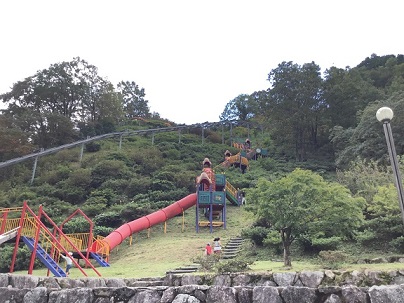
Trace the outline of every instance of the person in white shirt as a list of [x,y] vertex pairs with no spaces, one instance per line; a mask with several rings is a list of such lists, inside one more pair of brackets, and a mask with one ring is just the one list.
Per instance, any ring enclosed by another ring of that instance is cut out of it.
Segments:
[[[61,253],[61,257],[66,261],[66,275],[69,276],[70,268],[72,268],[73,262],[71,258],[71,257],[66,256],[62,254]],[[71,252],[69,252],[69,255],[71,256],[74,254]]]

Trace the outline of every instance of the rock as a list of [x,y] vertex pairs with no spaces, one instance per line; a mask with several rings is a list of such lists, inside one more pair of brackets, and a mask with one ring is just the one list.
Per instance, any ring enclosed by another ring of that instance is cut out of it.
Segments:
[[236,292],[234,288],[229,287],[225,287],[211,286],[207,291],[206,301],[208,302],[223,303],[237,303],[236,294]]
[[251,276],[243,274],[241,274],[234,277],[233,280],[232,286],[245,286],[249,284],[251,280]]
[[230,287],[231,285],[231,279],[229,275],[217,275],[219,276],[215,276],[213,280],[213,285],[218,286],[225,286]]
[[171,302],[174,303],[200,303],[201,301],[194,297],[186,294],[180,294],[175,297],[175,299]]
[[[24,299],[25,294],[29,292],[29,289],[25,289],[11,288],[8,287],[4,288],[0,288],[0,302],[15,303],[23,302],[23,297]],[[29,302],[32,303],[32,302],[33,301]]]
[[37,287],[28,292],[24,295],[24,303],[47,303],[48,301],[47,289],[44,287]]
[[201,276],[189,275],[183,275],[181,281],[181,285],[190,285],[201,284],[202,280],[200,277]]
[[285,272],[283,273],[274,273],[273,276],[275,283],[279,286],[290,286],[295,284],[296,280],[296,272]]
[[258,286],[253,288],[253,302],[256,303],[269,303],[267,302],[276,303],[283,303],[283,302],[280,296],[276,287],[268,287]]
[[162,296],[161,299],[161,303],[171,303],[174,299],[178,293],[176,288],[174,287],[169,287],[164,291]]
[[62,303],[66,302],[85,303],[92,303],[93,301],[93,293],[91,289],[87,288],[77,288],[73,289],[63,289],[59,291],[53,291],[49,294],[49,298],[48,302],[51,303]]
[[391,303],[401,303],[403,302],[404,294],[404,287],[402,286],[394,285],[396,286],[373,286],[369,288],[369,292],[370,302],[375,303],[380,303],[384,302]]
[[296,287],[288,286],[281,291],[281,296],[283,299],[285,303],[297,303],[295,302],[304,303],[314,303],[316,300],[316,291],[314,288],[302,287]]
[[335,294],[331,294],[324,302],[325,303],[342,303],[341,299],[336,295]]
[[303,286],[314,288],[317,288],[321,283],[324,277],[324,272],[320,271],[315,271],[311,272],[307,271],[302,271],[300,274],[300,281],[302,282]]
[[153,290],[146,290],[137,293],[130,299],[129,299],[128,303],[160,303],[161,301],[161,296],[157,291]]
[[9,279],[9,275],[5,274],[0,274],[0,288],[3,287],[7,287],[9,283],[8,284]]
[[39,279],[39,277],[29,275],[25,276],[21,275],[10,275],[10,285],[14,288],[26,288],[31,289],[29,288],[34,288],[38,285]]
[[345,301],[345,302],[358,303],[365,303],[367,302],[366,297],[366,293],[364,292],[359,288],[357,286],[349,285],[350,286],[343,287],[341,291],[342,297]]
[[122,279],[118,279],[114,278],[116,279],[105,279],[105,283],[107,287],[125,287],[127,286],[124,280]]

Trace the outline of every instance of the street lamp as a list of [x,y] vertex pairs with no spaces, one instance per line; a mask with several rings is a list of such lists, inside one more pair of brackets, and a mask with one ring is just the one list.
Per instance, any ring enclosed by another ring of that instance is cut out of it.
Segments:
[[386,139],[391,164],[393,171],[394,179],[398,194],[399,204],[401,210],[403,222],[404,224],[404,203],[403,188],[401,176],[399,168],[399,164],[397,158],[390,122],[393,117],[393,112],[391,108],[387,107],[382,107],[378,109],[376,114],[376,118],[383,123],[383,127]]

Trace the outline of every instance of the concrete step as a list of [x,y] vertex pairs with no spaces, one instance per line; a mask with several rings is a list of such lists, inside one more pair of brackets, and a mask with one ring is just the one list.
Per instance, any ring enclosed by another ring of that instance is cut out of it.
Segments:
[[198,271],[196,270],[170,270],[172,271],[167,271],[166,274],[177,274],[192,273]]

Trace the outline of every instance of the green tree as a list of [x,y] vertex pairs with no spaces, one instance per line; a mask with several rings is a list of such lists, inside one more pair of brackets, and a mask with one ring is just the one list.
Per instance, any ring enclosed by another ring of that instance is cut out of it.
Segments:
[[223,112],[219,117],[221,121],[230,120],[235,120],[235,119],[244,121],[253,118],[257,110],[257,103],[253,97],[245,94],[241,94],[226,104],[225,108]]
[[293,151],[297,161],[303,161],[307,159],[307,149],[318,149],[318,140],[322,124],[322,113],[326,106],[322,97],[322,81],[320,73],[320,67],[313,62],[300,66],[291,62],[282,62],[278,67],[269,73],[268,79],[272,87],[269,91],[269,96],[266,111],[267,116],[271,122],[272,130],[272,137],[278,144],[282,144]]
[[[14,84],[12,90],[0,96],[1,101],[8,104],[8,108],[4,111],[5,115],[12,117],[16,125],[29,134],[32,142],[40,147],[45,148],[70,142],[78,138],[75,128],[79,122],[91,122],[99,120],[101,116],[100,109],[101,100],[107,93],[111,94],[111,84],[100,77],[96,67],[79,58],[75,58],[71,61],[52,64],[49,68],[37,72],[36,74]],[[120,104],[115,102],[114,106]]]
[[364,198],[367,203],[371,203],[376,193],[379,186],[384,186],[392,183],[392,172],[384,166],[378,164],[375,160],[371,160],[358,159],[351,162],[347,170],[341,170],[337,169],[337,178],[338,182],[348,188],[354,196],[359,196]]
[[358,69],[339,69],[335,67],[325,70],[324,91],[324,98],[327,105],[326,113],[329,118],[330,126],[341,126],[345,128],[354,127],[358,124],[358,120],[357,116],[358,112],[363,110],[369,102],[373,101],[382,96],[382,92],[377,90],[372,84],[367,81],[363,77]]
[[250,201],[257,201],[257,215],[259,220],[266,220],[270,225],[271,229],[278,232],[282,241],[284,253],[284,266],[291,266],[290,248],[294,240],[304,238],[314,243],[334,237],[342,238],[351,236],[354,230],[359,227],[363,220],[362,209],[364,202],[362,198],[353,198],[348,189],[336,183],[327,182],[319,175],[307,170],[297,169],[285,177],[271,182],[260,178],[256,187],[249,191]]
[[389,163],[387,148],[384,134],[382,124],[376,119],[375,114],[380,107],[385,106],[392,108],[394,115],[391,125],[395,143],[396,150],[398,155],[404,154],[404,137],[401,130],[404,128],[404,92],[394,94],[387,99],[381,100],[368,104],[363,111],[358,125],[353,129],[350,128],[345,130],[340,128],[336,131],[332,132],[331,139],[334,143],[343,143],[341,144],[334,144],[334,148],[337,156],[336,163],[339,168],[346,168],[350,162],[360,158],[368,160],[372,159],[379,163],[385,164]]
[[121,81],[117,86],[117,90],[120,97],[122,101],[124,113],[129,120],[135,117],[142,117],[146,118],[150,117],[150,110],[148,105],[148,101],[145,98],[145,88],[140,88],[133,80],[132,82],[126,81]]

